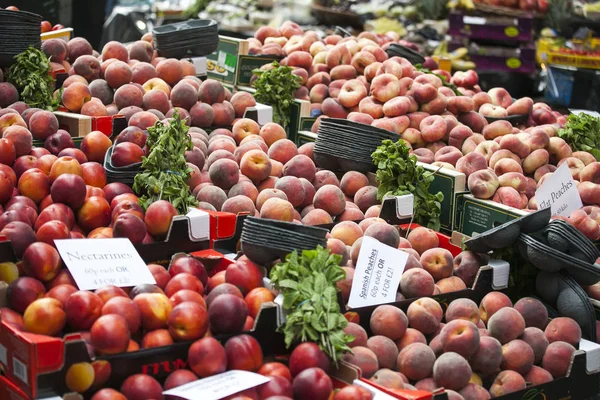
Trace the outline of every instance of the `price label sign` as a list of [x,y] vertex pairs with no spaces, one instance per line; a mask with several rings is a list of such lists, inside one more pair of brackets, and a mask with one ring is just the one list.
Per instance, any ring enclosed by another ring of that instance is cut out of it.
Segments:
[[75,281],[80,290],[93,290],[103,286],[110,285],[121,287],[129,287],[144,284],[155,284],[156,282],[146,264],[142,259],[129,239],[123,238],[113,238],[111,239],[80,239],[56,240],[55,244],[62,259]]
[[535,196],[539,209],[544,209],[550,207],[552,216],[560,215],[567,217],[574,211],[580,209],[583,205],[577,188],[573,179],[567,163],[563,163],[536,191]]
[[355,271],[348,304],[350,308],[354,308],[395,302],[398,287],[400,280],[408,259],[408,253],[386,245],[370,237],[364,237],[362,243]]
[[270,378],[252,372],[237,370],[232,370],[224,373],[201,379],[163,392],[164,395],[175,396],[179,398],[191,400],[201,399],[204,400],[218,400],[231,395],[263,384],[270,381]]

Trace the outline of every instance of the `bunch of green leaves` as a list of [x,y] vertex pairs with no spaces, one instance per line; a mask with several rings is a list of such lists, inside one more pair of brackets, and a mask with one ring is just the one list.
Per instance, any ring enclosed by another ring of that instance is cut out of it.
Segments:
[[20,94],[20,99],[32,108],[39,108],[45,110],[54,111],[59,107],[62,88],[56,98],[52,95],[55,89],[55,80],[52,75],[52,70],[49,60],[43,52],[33,47],[29,47],[27,50],[15,56],[16,61],[9,69],[7,77],[7,81],[13,84],[17,89]]
[[448,12],[447,7],[448,0],[418,0],[415,4],[419,13],[422,17],[424,19],[440,20],[445,18]]
[[166,200],[173,204],[180,214],[186,214],[189,207],[197,205],[197,201],[190,191],[189,187],[186,182],[192,171],[186,164],[185,152],[193,149],[191,138],[188,134],[189,129],[180,117],[179,113],[175,113],[170,123],[156,122],[154,126],[148,128],[147,144],[150,148],[150,154],[142,160],[142,171],[135,176],[133,189],[140,196],[139,203],[145,210],[151,204],[159,200]]
[[567,122],[563,128],[559,130],[558,135],[570,145],[573,151],[585,151],[590,153],[598,160],[600,160],[600,118],[582,112],[578,114],[570,114],[567,119]]
[[376,175],[379,185],[377,196],[380,201],[387,195],[400,196],[410,194],[414,194],[414,212],[413,216],[416,223],[438,231],[440,227],[441,203],[443,199],[443,193],[432,194],[428,191],[434,178],[434,173],[426,170],[422,167],[417,165],[417,157],[409,153],[409,149],[403,141],[399,140],[395,143],[390,140],[384,140],[372,155],[373,162],[377,167]]
[[271,283],[278,289],[283,296],[283,309],[289,312],[286,318],[286,324],[279,328],[284,332],[286,345],[288,349],[293,343],[310,341],[317,343],[322,350],[331,358],[336,365],[344,352],[350,351],[348,345],[355,339],[350,335],[345,334],[343,330],[348,323],[345,317],[341,314],[335,283],[345,278],[345,273],[339,265],[342,256],[331,254],[328,250],[319,246],[314,250],[303,250],[301,256],[295,251],[287,256],[285,261],[272,268],[270,275]]
[[442,80],[443,86],[450,88],[457,96],[463,96],[463,94],[459,91],[457,86],[455,84],[448,82],[446,76],[435,73],[428,69],[423,67],[420,63],[414,66],[419,71],[427,74],[431,74],[436,76]]
[[198,14],[202,11],[205,10],[208,5],[211,1],[212,0],[195,0],[194,3],[189,6],[184,12],[184,18],[190,18],[194,19],[198,18]]
[[301,77],[292,74],[292,68],[286,66],[282,66],[273,61],[272,68],[266,70],[260,69],[253,70],[253,74],[258,78],[254,81],[253,85],[256,90],[254,96],[257,102],[270,105],[273,109],[273,122],[280,124],[285,128],[289,125],[290,119],[290,108],[294,100],[294,93],[300,86]]

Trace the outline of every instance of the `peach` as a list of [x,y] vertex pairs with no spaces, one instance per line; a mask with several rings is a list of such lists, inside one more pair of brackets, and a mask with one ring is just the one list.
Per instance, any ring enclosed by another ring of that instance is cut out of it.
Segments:
[[512,303],[510,299],[504,294],[500,292],[490,292],[483,298],[480,304],[480,316],[482,321],[487,324],[489,319],[497,312],[502,309],[508,307],[512,307]]
[[550,382],[554,379],[551,373],[544,369],[535,365],[529,370],[529,372],[523,376],[528,385],[535,386]]
[[446,311],[446,322],[452,321],[456,319],[463,319],[471,322],[477,324],[480,320],[479,311],[478,307],[476,303],[469,299],[464,298],[460,298],[455,300],[450,303]]
[[343,221],[335,226],[331,231],[331,234],[333,238],[341,240],[344,244],[350,246],[359,238],[363,236],[363,233],[359,226],[355,222],[349,221]]
[[372,351],[377,357],[379,368],[388,368],[393,369],[396,365],[398,354],[398,350],[394,342],[390,339],[384,336],[376,335],[368,339],[366,347]]
[[554,163],[568,157],[571,157],[572,153],[571,147],[562,139],[558,137],[551,137],[549,143],[548,150],[551,156],[551,162]]
[[397,339],[395,343],[397,347],[398,351],[402,351],[405,348],[411,344],[416,343],[420,343],[427,344],[427,340],[423,334],[417,330],[413,328],[407,328],[405,334],[398,341]]
[[371,95],[377,100],[384,103],[390,100],[398,95],[400,90],[400,86],[398,78],[395,75],[384,73],[383,74],[376,76],[373,80],[371,84]]
[[302,219],[303,224],[312,226],[319,225],[325,225],[332,224],[333,222],[331,215],[324,210],[318,209],[314,209],[306,214]]
[[502,370],[512,370],[517,372],[522,375],[526,374],[531,368],[534,362],[534,354],[533,350],[529,344],[522,340],[513,340],[502,346],[502,354],[503,358],[501,366]]
[[442,386],[447,389],[455,390],[459,390],[463,388],[468,384],[472,374],[471,368],[466,360],[457,353],[449,352],[450,353],[445,353],[438,357],[433,366],[433,377],[437,386]]
[[460,172],[464,173],[468,177],[475,172],[478,171],[487,169],[487,162],[484,156],[478,153],[472,152],[458,159],[456,163],[456,169]]
[[393,306],[387,305],[381,305],[376,308],[371,315],[369,324],[372,332],[376,335],[381,335],[393,340],[399,340],[404,334],[408,326],[408,319],[405,313],[401,310]]
[[99,78],[101,69],[100,63],[96,57],[88,55],[83,55],[76,60],[73,64],[73,69],[76,74],[81,76],[89,82]]
[[482,375],[490,375],[497,371],[503,360],[503,350],[502,346],[498,340],[492,337],[486,336],[480,336],[479,343],[470,359],[471,365],[474,371],[479,373]]
[[584,162],[585,165],[587,166],[595,162],[596,162],[596,160],[590,153],[583,151],[576,151],[572,153],[572,156],[577,158]]
[[[242,158],[239,169],[242,174],[256,183],[264,180],[270,175],[272,167],[269,157],[261,150],[256,149],[248,151]],[[235,170],[238,168],[236,163],[229,160],[225,160],[221,159],[211,165],[209,169],[209,175],[213,167],[226,170],[220,173],[224,173],[231,174],[232,178],[236,174]],[[234,183],[230,178],[231,185],[228,184],[224,187],[215,182],[211,174],[211,181],[224,189],[229,189],[238,181],[237,176]],[[215,178],[217,173],[215,170]],[[220,181],[218,177],[216,181]]]
[[[417,300],[410,305],[407,311],[407,314],[410,326],[418,330],[424,334],[429,334],[436,331],[440,323],[443,316],[443,312],[440,305],[433,299],[425,297]],[[407,272],[414,271],[420,271],[418,270],[410,270]]]
[[456,352],[464,357],[469,358],[474,355],[478,348],[480,339],[479,331],[476,325],[471,321],[460,319],[456,319],[446,323],[440,333],[440,340],[444,352]]
[[379,368],[378,360],[376,354],[368,348],[360,346],[356,346],[352,348],[352,353],[348,353],[342,356],[342,360],[351,364],[355,365],[361,369],[363,376],[367,379],[374,375]]
[[400,241],[400,237],[397,229],[393,226],[386,223],[375,222],[364,231],[364,236],[372,237],[385,244],[392,247],[397,248]]
[[132,80],[132,71],[130,67],[127,63],[121,61],[117,61],[110,64],[106,69],[104,74],[104,78],[109,86],[114,89],[116,89],[126,84],[129,84]]
[[234,109],[236,118],[240,118],[244,116],[244,114],[247,108],[256,106],[256,101],[253,96],[249,93],[240,91],[233,94],[233,95],[230,101]]
[[541,329],[534,327],[527,327],[524,331],[520,338],[520,339],[528,344],[532,349],[534,356],[534,363],[539,364],[542,360],[542,358],[549,344],[549,343]]
[[169,96],[171,91],[171,88],[165,81],[158,77],[148,79],[143,85],[143,88],[146,93],[152,90],[160,90],[164,92],[167,96]]
[[504,395],[522,390],[526,388],[526,383],[523,377],[518,373],[514,371],[508,370],[500,372],[496,377],[490,389],[490,395],[493,397],[499,397]]
[[566,317],[559,317],[551,320],[545,328],[545,335],[550,344],[557,341],[565,342],[577,347],[581,339],[581,328],[573,319]]
[[[211,182],[222,189],[226,190],[229,189],[239,181],[239,168],[236,162],[229,159],[220,159],[210,165],[209,174]],[[250,153],[250,151],[246,156]]]
[[468,187],[471,192],[476,198],[487,199],[491,198],[494,194],[499,186],[499,182],[498,178],[495,173],[487,169],[477,171],[471,174],[468,179]]
[[359,189],[363,188],[369,184],[368,178],[364,174],[354,171],[349,171],[343,175],[340,183],[340,187],[345,195],[353,197]]
[[141,90],[137,87],[132,84],[127,84],[122,86],[117,89],[114,95],[114,100],[116,105],[120,109],[131,106],[141,107],[143,104],[143,94]]
[[453,167],[457,164],[458,160],[463,156],[460,150],[452,146],[445,146],[437,151],[435,154],[434,159],[437,162],[441,162],[449,164]]
[[427,228],[422,227],[418,227],[410,231],[410,232],[407,238],[412,246],[419,254],[423,254],[427,250],[438,247],[439,243],[439,239],[435,231]]
[[283,221],[292,222],[294,218],[293,207],[291,203],[286,200],[284,200],[277,198],[271,198],[266,200],[260,209],[260,217],[263,218],[274,219]]
[[125,46],[119,42],[114,41],[110,41],[104,45],[102,52],[102,59],[107,60],[113,58],[115,58],[124,62],[127,62],[129,58],[128,52]]
[[566,376],[570,366],[572,356],[576,349],[569,343],[561,341],[555,341],[557,342],[550,343],[545,352],[542,361],[542,367],[549,372],[555,379]]
[[433,351],[430,347],[422,343],[412,343],[400,351],[397,362],[397,370],[412,381],[424,379],[431,376],[436,357]]
[[90,90],[87,85],[77,82],[68,86],[62,93],[62,104],[70,111],[75,112],[79,112],[84,104],[91,99],[91,94]]
[[546,328],[548,316],[548,312],[545,306],[537,299],[530,297],[524,297],[515,303],[514,307],[523,317],[527,327],[536,327],[540,329]]
[[216,186],[206,186],[199,191],[196,196],[196,199],[201,202],[205,202],[212,205],[217,211],[220,211],[224,203],[227,199],[227,194],[220,188]]
[[503,344],[505,344],[521,336],[525,328],[525,322],[521,314],[513,308],[505,307],[500,309],[489,318],[487,327],[491,335],[497,339]]
[[329,214],[333,216],[341,214],[346,207],[345,197],[341,189],[334,185],[327,184],[320,188],[316,192],[313,200],[315,208],[325,210]]
[[162,79],[169,85],[173,86],[180,81],[183,77],[183,68],[179,60],[175,59],[166,59],[161,61],[155,66],[158,78]]
[[365,186],[357,191],[354,197],[354,203],[358,206],[361,211],[365,212],[371,207],[380,203],[377,199],[377,188],[373,186]]
[[431,274],[431,275],[436,281],[451,276],[453,269],[453,259],[452,255],[448,250],[440,248],[434,248],[424,251],[421,255],[420,262],[424,269]]
[[459,255],[455,257],[453,262],[454,266],[453,275],[463,280],[466,286],[470,287],[474,284],[475,278],[480,267],[483,262],[481,256],[476,253],[468,251],[462,251]]

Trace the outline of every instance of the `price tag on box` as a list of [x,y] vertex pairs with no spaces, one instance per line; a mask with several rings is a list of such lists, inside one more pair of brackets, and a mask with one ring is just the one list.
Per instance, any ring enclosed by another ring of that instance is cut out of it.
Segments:
[[79,239],[55,240],[56,247],[63,261],[71,274],[80,290],[93,290],[103,286],[110,285],[121,287],[130,287],[142,284],[157,284],[146,264],[137,252],[130,240],[125,238],[113,238],[111,239]]
[[173,396],[184,399],[193,400],[199,399],[206,400],[218,400],[234,394],[263,384],[271,380],[270,378],[252,372],[237,370],[232,370],[224,373],[201,379],[163,392],[164,395]]
[[408,253],[386,245],[370,237],[364,237],[356,266],[348,304],[349,308],[355,308],[394,302],[396,299],[396,295],[401,276],[408,260]]

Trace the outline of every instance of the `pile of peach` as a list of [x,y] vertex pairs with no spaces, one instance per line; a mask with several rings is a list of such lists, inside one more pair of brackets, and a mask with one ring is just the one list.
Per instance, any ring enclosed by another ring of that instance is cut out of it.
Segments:
[[497,397],[566,376],[573,355],[581,339],[581,330],[577,323],[569,318],[557,318],[548,322],[546,309],[541,302],[532,298],[522,298],[513,306],[509,298],[500,292],[491,292],[483,298],[479,306],[471,300],[464,298],[451,301],[444,315],[441,305],[431,298],[422,298],[410,304],[406,312],[389,305],[382,305],[375,309],[368,323],[373,336],[369,337],[364,329],[356,323],[349,323],[346,332],[357,338],[351,345],[353,353],[345,356],[346,360],[361,367],[364,376],[385,387],[417,389],[431,391],[441,387],[447,389],[450,399],[467,399],[482,400]]
[[290,222],[295,221],[310,225],[332,224],[334,216],[337,221],[352,220],[361,220],[372,206],[371,214],[378,215],[379,209],[375,187],[369,185],[367,177],[361,174],[352,173],[340,181],[332,171],[316,169],[312,151],[314,143],[307,144],[299,148],[287,138],[284,129],[275,123],[269,123],[261,127],[254,121],[243,118],[233,125],[233,130],[217,129],[208,134],[199,128],[190,128],[190,134],[195,147],[196,163],[187,163],[194,171],[188,182],[200,204],[199,208],[237,213],[246,212],[253,215]]
[[327,247],[334,253],[342,255],[342,267],[346,273],[346,278],[337,284],[346,302],[349,298],[354,276],[354,270],[360,251],[363,237],[367,236],[372,237],[389,246],[397,248],[409,254],[407,262],[398,287],[397,301],[443,293],[449,293],[465,289],[472,286],[478,271],[487,261],[486,256],[468,251],[464,251],[454,258],[449,250],[439,247],[439,239],[436,233],[430,229],[419,227],[412,230],[406,239],[400,237],[397,229],[378,218],[367,218],[358,224],[352,221],[341,222],[331,230],[331,237],[327,242]]
[[143,129],[154,124],[155,121],[171,117],[177,109],[183,117],[189,117],[188,124],[201,127],[220,126],[230,126],[235,119],[241,117],[248,106],[254,106],[256,103],[251,95],[243,93],[234,96],[218,82],[211,80],[203,82],[196,77],[195,67],[188,61],[158,57],[154,49],[151,35],[126,47],[122,44],[114,41],[105,44],[101,54],[96,53],[84,38],[74,38],[67,43],[59,39],[52,39],[44,42],[42,49],[50,58],[55,69],[64,67],[70,75],[63,84],[62,104],[70,111],[92,116],[101,116],[123,114],[128,120],[135,114]]

